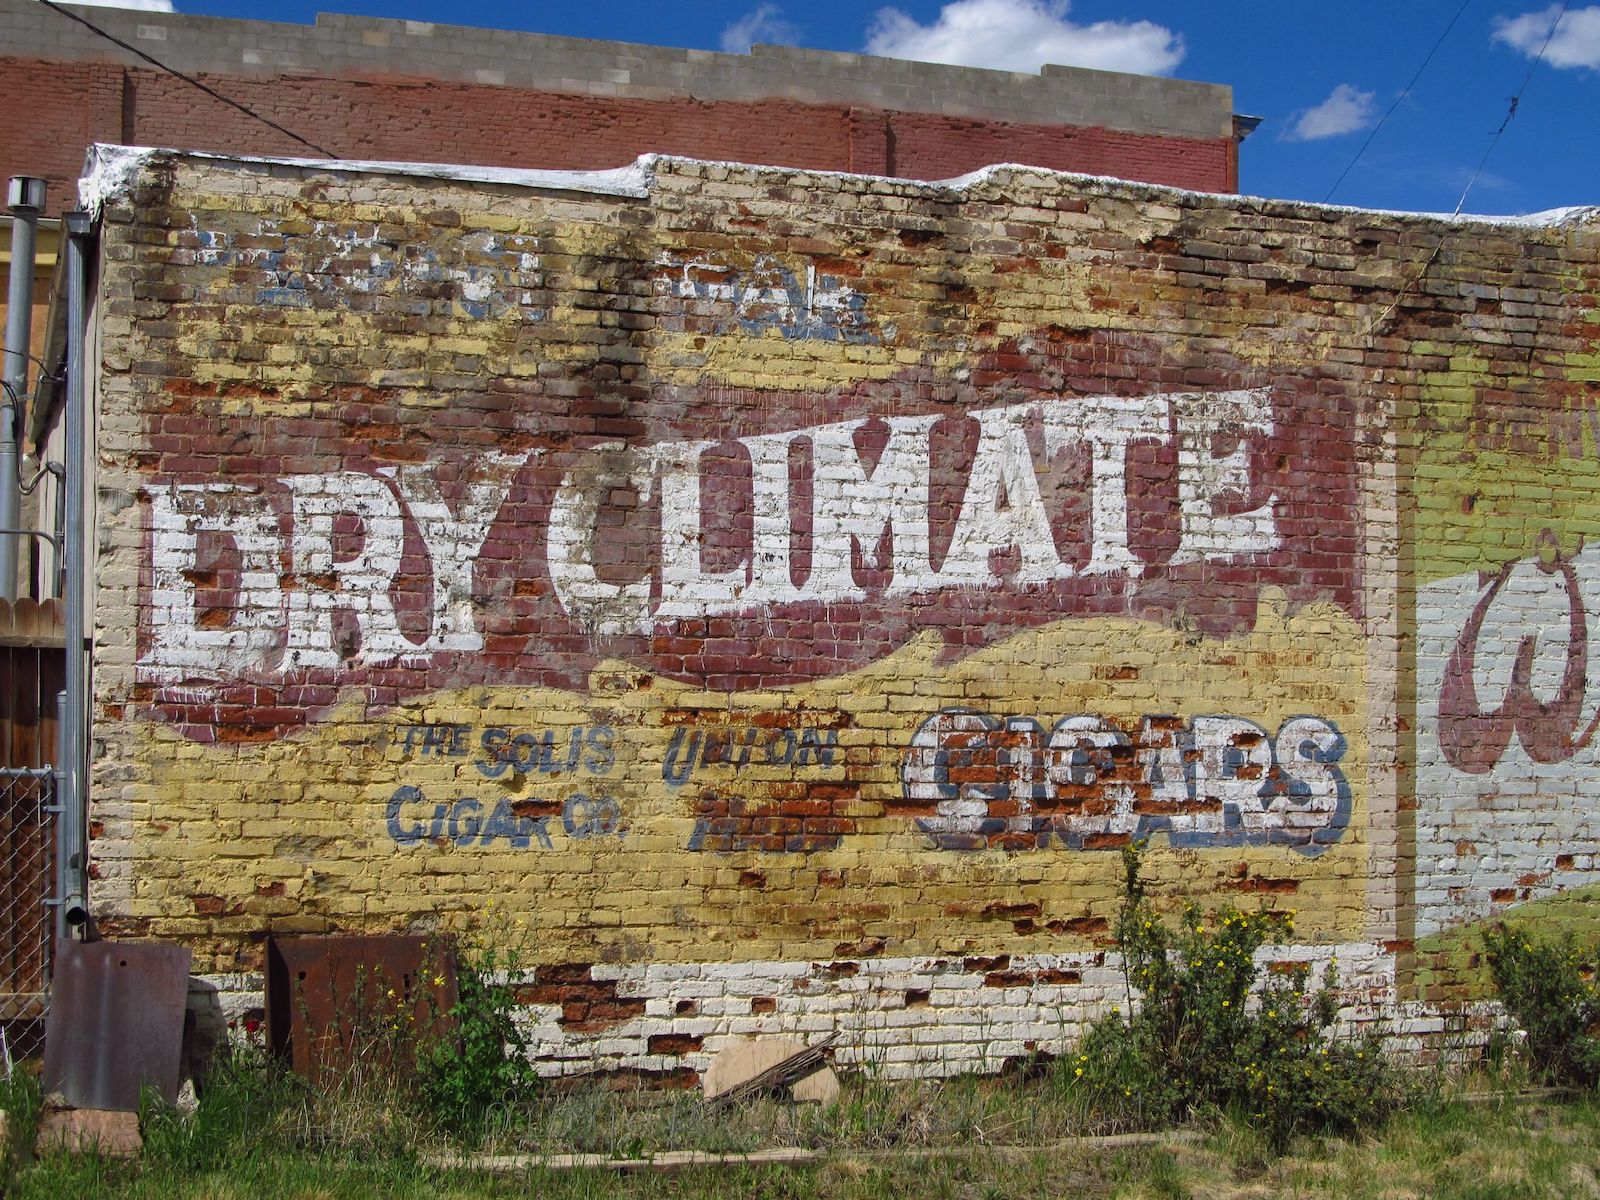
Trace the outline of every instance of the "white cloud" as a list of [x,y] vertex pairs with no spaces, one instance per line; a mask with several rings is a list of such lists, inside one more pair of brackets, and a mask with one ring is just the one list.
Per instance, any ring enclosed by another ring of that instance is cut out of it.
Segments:
[[1365,128],[1371,125],[1376,115],[1375,93],[1360,90],[1349,84],[1341,83],[1335,87],[1328,97],[1318,105],[1299,112],[1285,139],[1293,141],[1312,141],[1345,135]]
[[1551,37],[1551,27],[1560,12],[1560,5],[1553,5],[1545,10],[1529,13],[1513,18],[1499,17],[1495,20],[1492,41],[1501,42],[1530,57],[1538,55],[1548,36],[1549,44],[1543,60],[1558,68],[1586,67],[1600,69],[1600,6],[1569,10],[1561,17],[1559,26]]
[[953,0],[943,6],[937,19],[926,27],[896,8],[879,9],[869,30],[866,48],[870,54],[913,60],[1034,73],[1045,63],[1147,74],[1165,74],[1176,68],[1185,53],[1181,35],[1150,21],[1103,21],[1080,25],[1068,20],[1069,0]]
[[64,0],[66,2],[76,6],[103,7],[142,11],[171,13],[175,11],[172,0]]
[[728,53],[748,53],[754,43],[789,44],[796,40],[797,30],[792,24],[782,18],[780,6],[772,3],[762,3],[755,9],[728,25],[721,35],[721,49]]

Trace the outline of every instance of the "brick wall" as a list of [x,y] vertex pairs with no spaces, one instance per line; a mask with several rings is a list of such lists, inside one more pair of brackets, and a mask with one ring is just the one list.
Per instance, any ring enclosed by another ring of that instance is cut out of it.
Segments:
[[924,114],[894,114],[889,118],[890,144],[881,164],[852,166],[858,171],[928,180],[950,179],[998,160],[1059,170],[1109,176],[1205,191],[1237,191],[1237,169],[1230,163],[1231,139],[1180,139],[1104,129],[1015,124],[1002,126],[995,122]]
[[105,207],[96,629],[95,900],[105,930],[180,939],[248,996],[267,933],[451,929],[525,942],[534,967],[524,995],[548,1071],[616,1064],[682,1078],[738,1032],[840,1030],[847,1055],[907,1072],[968,1069],[1067,1044],[1119,991],[1109,943],[1123,844],[1149,836],[1152,877],[1164,900],[1295,909],[1298,942],[1272,954],[1341,964],[1351,1018],[1406,1036],[1440,1029],[1442,1005],[1471,998],[1469,922],[1593,881],[1600,836],[1579,797],[1595,769],[1587,656],[1597,383],[1596,224],[1458,222],[1209,196],[1008,169],[951,186],[664,160],[633,180],[484,182],[154,156]]
[[[1217,191],[1232,190],[1227,142],[1093,129],[884,112],[777,99],[749,102],[612,98],[434,81],[346,80],[289,77],[261,80],[205,75],[207,84],[341,158],[398,161],[462,161],[495,166],[595,169],[624,165],[645,152],[928,179],[953,177],[1000,160]],[[52,212],[72,207],[85,149],[92,140],[250,154],[308,155],[309,148],[160,71],[0,58],[0,69],[32,90],[30,104],[0,119],[0,174],[32,173],[48,178]]]
[[[341,158],[587,169],[624,165],[644,152],[920,178],[949,178],[1002,160],[1216,191],[1236,190],[1230,89],[1218,85],[1050,66],[1036,76],[778,47],[737,55],[323,14],[313,26],[114,10],[86,14],[102,28]],[[24,172],[50,179],[53,213],[70,207],[85,148],[96,141],[254,154],[306,155],[311,150],[30,0],[0,0],[0,68],[23,103],[0,112],[0,178]]]

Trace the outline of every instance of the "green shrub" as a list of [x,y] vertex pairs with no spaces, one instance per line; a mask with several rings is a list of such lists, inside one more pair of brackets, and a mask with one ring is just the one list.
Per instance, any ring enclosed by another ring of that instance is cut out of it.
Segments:
[[1126,1013],[1117,1008],[1092,1026],[1077,1054],[1063,1061],[1065,1082],[1083,1093],[1096,1110],[1124,1122],[1158,1126],[1210,1105],[1234,1113],[1261,1131],[1278,1150],[1297,1132],[1349,1130],[1381,1119],[1397,1099],[1394,1074],[1371,1039],[1344,1042],[1329,1035],[1337,1010],[1331,968],[1315,992],[1308,992],[1309,968],[1299,964],[1260,979],[1254,956],[1259,948],[1293,931],[1291,916],[1230,908],[1207,914],[1191,903],[1174,929],[1155,913],[1140,876],[1140,848],[1124,849],[1124,896],[1115,931],[1130,996],[1141,1000]]
[[480,1129],[493,1112],[508,1112],[527,1103],[537,1092],[538,1080],[523,1032],[514,1017],[518,1007],[514,988],[508,979],[521,965],[517,950],[478,945],[462,948],[457,963],[458,1000],[449,1012],[456,1025],[454,1036],[438,1040],[419,1054],[420,1088],[425,1107],[449,1130],[460,1134]]
[[1496,991],[1509,1014],[1526,1035],[1521,1049],[1531,1069],[1552,1083],[1593,1089],[1600,1080],[1600,989],[1594,981],[1596,967],[1595,950],[1581,951],[1570,932],[1552,941],[1535,941],[1529,933],[1501,925],[1484,932],[1487,960]]

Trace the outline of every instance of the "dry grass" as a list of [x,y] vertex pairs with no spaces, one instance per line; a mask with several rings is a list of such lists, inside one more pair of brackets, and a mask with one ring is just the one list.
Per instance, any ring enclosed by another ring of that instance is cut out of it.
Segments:
[[771,1197],[775,1200],[916,1196],[921,1200],[1076,1196],[1125,1200],[1263,1200],[1280,1197],[1338,1200],[1600,1200],[1600,1102],[1546,1100],[1469,1106],[1437,1099],[1425,1101],[1366,1139],[1300,1138],[1285,1156],[1273,1156],[1259,1131],[1217,1115],[1197,1125],[1192,1143],[1109,1150],[1054,1142],[1086,1131],[1086,1122],[1048,1081],[968,1079],[895,1085],[859,1078],[851,1081],[840,1103],[826,1110],[764,1100],[712,1114],[692,1095],[608,1091],[596,1085],[546,1097],[528,1119],[499,1129],[494,1150],[639,1154],[670,1147],[729,1152],[787,1144],[822,1149],[824,1161],[801,1167],[697,1168],[674,1174],[524,1169],[508,1175],[428,1166],[420,1157],[433,1135],[410,1124],[376,1090],[354,1097],[298,1097],[268,1119],[232,1123],[201,1147],[170,1125],[149,1140],[146,1161],[129,1165],[81,1159],[49,1161],[18,1173],[4,1195],[42,1200],[93,1195],[154,1200],[348,1200],[367,1197],[418,1200],[537,1195],[543,1200]]
[[1452,1103],[1428,1104],[1395,1119],[1381,1135],[1362,1140],[1301,1140],[1287,1156],[1265,1160],[1249,1152],[1247,1135],[1230,1126],[1198,1146],[1174,1149],[1182,1193],[1198,1200],[1242,1200],[1253,1197],[1337,1197],[1358,1200],[1517,1200],[1532,1197],[1600,1197],[1600,1105],[1588,1098],[1582,1101],[1468,1106]]
[[864,1074],[846,1078],[839,1102],[827,1108],[766,1098],[712,1111],[697,1092],[616,1090],[592,1083],[549,1093],[530,1111],[494,1125],[483,1147],[489,1153],[595,1153],[618,1157],[636,1157],[673,1149],[735,1154],[773,1147],[849,1150],[950,1146],[972,1147],[1037,1145],[1111,1129],[1050,1079],[1020,1080],[980,1077],[888,1083]]

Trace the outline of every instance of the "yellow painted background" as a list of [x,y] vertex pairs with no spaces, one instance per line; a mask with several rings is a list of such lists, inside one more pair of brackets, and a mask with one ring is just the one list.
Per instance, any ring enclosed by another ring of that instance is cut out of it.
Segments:
[[[1296,908],[1301,937],[1356,941],[1366,926],[1366,756],[1362,642],[1356,625],[1336,608],[1315,605],[1287,617],[1269,593],[1255,631],[1216,641],[1124,619],[1061,621],[942,666],[928,635],[864,670],[815,684],[759,692],[710,694],[615,661],[595,669],[588,693],[483,687],[432,695],[385,714],[364,711],[357,690],[319,726],[268,745],[202,746],[161,725],[142,724],[136,746],[144,811],[136,824],[138,871],[131,917],[192,932],[199,895],[215,935],[268,927],[297,930],[462,927],[519,919],[539,961],[810,959],[853,955],[859,945],[881,938],[887,954],[992,953],[1083,948],[1094,937],[1049,931],[1048,923],[1114,915],[1122,864],[1114,851],[1051,849],[964,852],[934,849],[911,818],[885,811],[884,800],[899,796],[902,751],[921,720],[952,703],[1052,722],[1061,715],[1095,712],[1133,731],[1144,713],[1243,715],[1273,731],[1288,715],[1315,714],[1335,723],[1350,744],[1340,764],[1355,798],[1349,828],[1320,858],[1284,846],[1170,851],[1155,834],[1150,876],[1206,904],[1256,906],[1257,896],[1231,889],[1246,877],[1295,881],[1298,890],[1265,898],[1272,907]],[[551,798],[604,791],[620,801],[626,830],[621,838],[571,839],[551,820],[553,847],[395,845],[386,828],[386,804],[397,787],[410,784],[432,799],[471,795],[490,808],[500,796]],[[833,850],[804,853],[689,851],[696,797],[707,784],[760,800],[763,782],[800,778],[859,781],[856,828]],[[403,729],[418,722],[534,730],[600,721],[616,727],[616,763],[607,775],[482,777],[471,757],[406,754]],[[673,728],[662,717],[692,709],[703,726],[782,711],[802,724],[845,718],[832,768],[702,766],[684,788],[668,789],[660,769]],[[1037,903],[1036,932],[1017,932],[1009,905]]]

